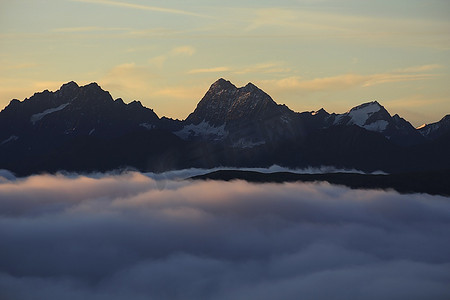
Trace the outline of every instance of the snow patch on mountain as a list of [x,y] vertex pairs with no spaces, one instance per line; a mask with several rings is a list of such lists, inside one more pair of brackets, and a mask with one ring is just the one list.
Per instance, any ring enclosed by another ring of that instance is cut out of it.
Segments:
[[155,127],[155,125],[147,123],[142,123],[138,125],[148,130],[154,129]]
[[434,131],[438,130],[440,126],[439,125],[438,123],[434,123],[434,124],[425,125],[425,124],[417,128],[419,132],[422,136],[427,136],[434,132]]
[[347,115],[351,117],[349,124],[354,124],[358,126],[363,127],[366,123],[369,117],[374,113],[378,112],[381,108],[379,104],[375,102],[374,102],[369,103],[371,104],[358,106],[354,108],[347,113]]
[[389,121],[381,119],[373,121],[368,123],[369,118],[374,114],[380,111],[383,108],[377,103],[379,102],[374,101],[357,106],[353,108],[349,111],[343,114],[336,115],[332,125],[356,125],[367,130],[371,131],[380,132],[385,131],[389,124]]
[[221,140],[228,135],[228,131],[225,130],[225,124],[216,127],[210,125],[207,121],[203,120],[202,122],[196,125],[190,124],[185,126],[180,130],[173,133],[183,139],[187,139],[200,136],[213,140]]
[[12,141],[16,141],[18,138],[17,136],[13,135],[11,136],[7,139],[1,142],[0,145],[3,145]]
[[387,121],[383,120],[378,120],[367,125],[359,126],[366,129],[370,131],[380,132],[385,131],[389,123]]
[[262,145],[266,143],[265,141],[255,141],[257,142],[248,139],[242,138],[233,144],[234,149],[235,148],[239,148],[244,149],[252,148],[257,146]]
[[66,103],[57,107],[48,109],[40,113],[34,114],[31,116],[30,121],[31,122],[34,124],[39,121],[47,115],[62,110],[70,104],[71,103]]
[[338,116],[337,114],[334,120],[333,125],[337,125],[340,124],[343,117],[347,115],[345,114],[339,114]]

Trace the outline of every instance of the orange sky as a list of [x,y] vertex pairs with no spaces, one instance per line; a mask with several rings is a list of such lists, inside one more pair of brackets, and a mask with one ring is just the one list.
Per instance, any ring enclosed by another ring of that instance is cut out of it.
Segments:
[[331,112],[343,112],[363,102],[377,100],[393,114],[398,113],[416,126],[438,120],[450,111],[449,63],[450,59],[450,3],[445,0],[417,1],[357,1],[353,0],[331,1],[292,0],[270,1],[230,1],[218,3],[204,0],[192,1],[150,1],[134,0],[121,1],[99,0],[4,0],[0,4],[0,106],[4,107],[13,98],[23,99],[45,89],[56,90],[65,82],[74,80],[80,84],[96,81],[116,98],[121,97],[127,102],[137,99],[163,117],[185,118],[195,107],[212,82],[221,77],[228,79],[239,86],[253,82],[272,96],[276,102],[285,104],[295,111],[317,110],[322,107]]

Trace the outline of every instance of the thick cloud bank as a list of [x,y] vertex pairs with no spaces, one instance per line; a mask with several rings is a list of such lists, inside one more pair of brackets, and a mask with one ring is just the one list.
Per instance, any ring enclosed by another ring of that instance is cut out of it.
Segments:
[[357,299],[450,299],[450,198],[424,195],[402,195],[392,192],[354,190],[322,183],[251,184],[242,181],[218,182],[156,180],[138,172],[123,175],[95,176],[34,176],[22,179],[4,178],[0,183],[0,299],[89,299]]

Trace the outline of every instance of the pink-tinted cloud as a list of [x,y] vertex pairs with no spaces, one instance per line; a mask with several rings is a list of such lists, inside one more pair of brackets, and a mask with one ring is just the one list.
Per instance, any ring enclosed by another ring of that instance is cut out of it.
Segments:
[[215,181],[155,180],[144,174],[132,173],[118,175],[96,174],[88,176],[70,175],[41,175],[15,180],[9,172],[1,171],[0,189],[0,298],[9,299],[172,299],[298,299],[299,295],[312,299],[408,299],[421,298],[444,299],[450,292],[450,257],[448,253],[450,228],[450,202],[444,197],[421,195],[401,195],[395,192],[355,190],[323,183],[252,184],[243,181],[221,182]]

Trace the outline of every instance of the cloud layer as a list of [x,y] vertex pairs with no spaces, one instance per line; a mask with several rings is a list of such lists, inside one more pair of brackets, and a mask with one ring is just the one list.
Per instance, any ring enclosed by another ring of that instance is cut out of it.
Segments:
[[322,183],[251,184],[241,181],[232,182],[156,180],[140,173],[86,176],[41,175],[17,180],[5,172],[0,188],[0,299],[294,299],[446,299],[450,293],[448,285],[450,278],[450,198],[424,195],[400,195],[395,192],[354,190]]

